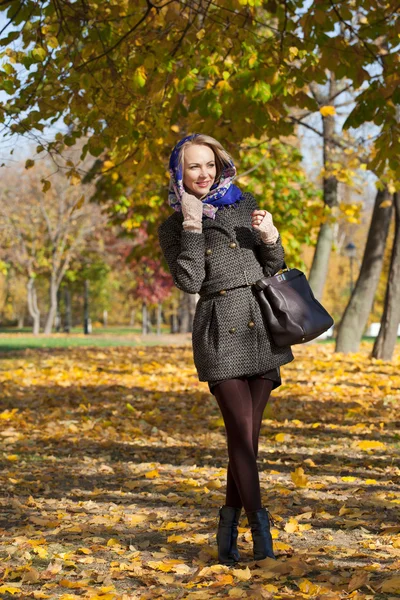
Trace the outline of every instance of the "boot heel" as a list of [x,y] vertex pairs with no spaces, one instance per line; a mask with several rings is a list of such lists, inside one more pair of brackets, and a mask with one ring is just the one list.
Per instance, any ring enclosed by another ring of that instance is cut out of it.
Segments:
[[270,522],[267,509],[264,507],[255,511],[246,512],[246,513],[251,530],[253,542],[253,550],[254,560],[261,560],[268,557],[276,559],[273,549],[273,544],[270,529]]

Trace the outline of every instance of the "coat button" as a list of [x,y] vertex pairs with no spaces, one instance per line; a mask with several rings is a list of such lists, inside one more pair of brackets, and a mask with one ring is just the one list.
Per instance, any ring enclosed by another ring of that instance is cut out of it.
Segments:
[[222,290],[218,293],[221,295],[225,295],[226,294],[226,290]]
[[233,327],[229,329],[230,334],[231,333],[235,333],[236,331],[236,329],[237,328]]
[[236,245],[238,245],[234,242],[230,242],[229,245],[230,248],[236,248]]
[[253,321],[249,321],[248,324],[248,325],[250,328],[254,327],[255,323]]
[[212,249],[208,248],[207,250],[206,248],[206,254],[208,255],[212,254]]

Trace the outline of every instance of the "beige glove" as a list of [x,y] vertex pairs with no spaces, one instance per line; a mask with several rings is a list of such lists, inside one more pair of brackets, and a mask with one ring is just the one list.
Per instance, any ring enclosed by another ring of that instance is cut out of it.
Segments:
[[260,232],[260,237],[263,242],[269,244],[274,243],[278,240],[279,233],[276,227],[274,226],[272,216],[268,211],[262,210],[255,210],[252,214],[252,226]]
[[185,230],[197,232],[202,234],[202,227],[203,205],[202,201],[194,196],[186,192],[184,192],[182,196],[181,203],[182,211],[184,218],[182,225]]

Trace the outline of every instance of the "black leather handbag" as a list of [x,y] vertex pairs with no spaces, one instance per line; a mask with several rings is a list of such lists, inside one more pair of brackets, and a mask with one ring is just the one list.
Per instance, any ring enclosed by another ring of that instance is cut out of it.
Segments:
[[285,263],[285,267],[272,276],[266,276],[258,280],[253,284],[267,328],[271,335],[275,344],[279,347],[304,343],[316,338],[331,327],[335,323],[332,317],[315,297],[304,273],[296,268],[288,268]]

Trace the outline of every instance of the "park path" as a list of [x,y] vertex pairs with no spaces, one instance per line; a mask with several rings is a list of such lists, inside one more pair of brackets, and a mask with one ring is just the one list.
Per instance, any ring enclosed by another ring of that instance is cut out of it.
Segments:
[[315,344],[294,347],[295,360],[282,368],[283,385],[274,392],[264,415],[260,442],[259,467],[263,498],[274,518],[273,535],[278,561],[266,560],[256,564],[251,560],[251,538],[243,516],[238,541],[243,560],[236,568],[217,565],[215,538],[218,508],[223,504],[227,456],[224,427],[216,403],[205,382],[197,381],[190,342],[171,346],[29,350],[8,354],[0,359],[1,403],[0,409],[1,443],[0,593],[2,598],[107,599],[187,598],[200,600],[211,598],[394,598],[400,594],[400,350],[391,363],[368,358],[371,345],[364,341],[359,353],[350,355],[333,354],[331,345]]

